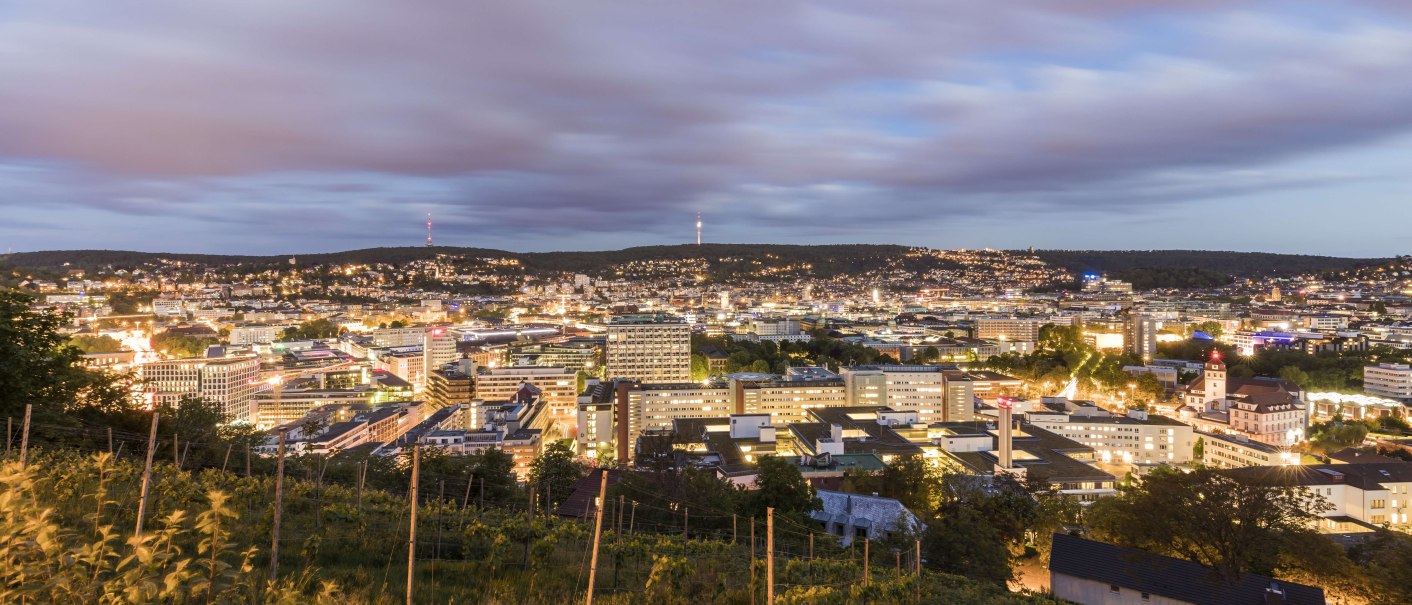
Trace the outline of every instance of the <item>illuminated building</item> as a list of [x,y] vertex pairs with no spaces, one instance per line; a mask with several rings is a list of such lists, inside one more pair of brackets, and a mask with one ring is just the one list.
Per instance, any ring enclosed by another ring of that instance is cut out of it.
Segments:
[[1364,367],[1364,391],[1368,394],[1400,400],[1404,402],[1412,402],[1412,365],[1384,363],[1377,365]]
[[231,422],[255,422],[254,398],[260,363],[258,357],[242,357],[209,359],[198,358],[148,362],[139,366],[138,375],[157,404],[177,404],[182,396],[193,395],[218,406]]
[[647,384],[679,383],[691,381],[690,326],[680,319],[659,314],[614,317],[607,326],[607,377],[635,380]]

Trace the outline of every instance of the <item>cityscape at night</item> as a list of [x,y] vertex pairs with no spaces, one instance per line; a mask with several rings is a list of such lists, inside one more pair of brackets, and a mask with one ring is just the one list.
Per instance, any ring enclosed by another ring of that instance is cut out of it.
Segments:
[[0,6],[0,397],[7,435],[0,465],[0,603],[612,604],[1385,605],[1412,603],[1412,170],[1412,5],[1381,0],[1303,1],[1014,2],[988,7],[955,2],[581,3],[201,2],[62,0]]

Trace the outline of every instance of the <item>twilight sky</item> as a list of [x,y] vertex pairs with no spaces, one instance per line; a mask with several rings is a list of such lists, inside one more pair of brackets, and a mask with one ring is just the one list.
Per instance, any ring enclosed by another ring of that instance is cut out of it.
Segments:
[[425,212],[434,213],[436,243],[522,250],[595,249],[694,241],[694,213],[704,213],[707,242],[898,243],[945,247],[1199,248],[1374,256],[1412,253],[1412,3],[1405,0],[1175,0],[642,1],[106,0],[0,0],[0,249],[90,248],[275,254],[422,244]]

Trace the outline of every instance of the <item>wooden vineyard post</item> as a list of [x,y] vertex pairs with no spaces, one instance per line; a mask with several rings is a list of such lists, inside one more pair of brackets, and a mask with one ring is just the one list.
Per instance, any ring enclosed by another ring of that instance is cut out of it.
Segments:
[[153,414],[141,487],[141,491],[135,533],[137,538],[141,537],[151,478],[152,465],[156,446],[156,439],[158,423],[158,413],[154,411]]
[[586,598],[586,605],[592,605],[594,592],[600,539],[601,533],[604,507],[606,495],[607,471],[603,469],[601,476],[600,489],[596,507],[596,516],[595,531]]

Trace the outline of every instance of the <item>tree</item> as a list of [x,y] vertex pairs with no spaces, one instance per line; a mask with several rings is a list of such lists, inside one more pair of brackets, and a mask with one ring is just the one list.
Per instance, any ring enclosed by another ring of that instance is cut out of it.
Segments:
[[1285,380],[1298,386],[1302,389],[1306,389],[1309,387],[1311,378],[1309,374],[1297,366],[1290,365],[1281,368],[1278,374],[1279,378]]
[[1316,422],[1310,427],[1309,436],[1309,447],[1311,451],[1318,454],[1327,455],[1345,448],[1361,444],[1369,432],[1369,427],[1366,423],[1355,421],[1344,422],[1340,417],[1326,422]]
[[757,463],[758,473],[754,484],[756,488],[746,500],[746,514],[753,516],[764,516],[766,508],[774,508],[777,514],[801,514],[820,509],[823,503],[816,497],[813,487],[805,480],[797,467],[785,459],[775,456],[764,456]]
[[75,335],[70,339],[70,343],[85,353],[112,352],[122,351],[123,349],[121,342],[111,336],[105,335]]
[[23,415],[26,404],[33,404],[35,422],[70,424],[79,416],[123,414],[137,409],[131,390],[132,376],[88,369],[83,363],[80,350],[67,344],[67,337],[59,332],[69,319],[65,314],[32,310],[33,298],[21,292],[0,291],[0,361],[0,413],[17,418]]
[[1205,443],[1203,437],[1198,437],[1193,446],[1193,459],[1198,462],[1204,461],[1204,453]]
[[199,337],[169,330],[152,335],[151,342],[153,348],[167,355],[180,358],[187,358],[203,356],[208,346],[219,344],[219,339],[211,337]]
[[514,473],[514,459],[510,453],[498,448],[490,448],[468,457],[472,468],[472,487],[481,491],[472,491],[474,497],[484,492],[484,501],[488,504],[502,505],[512,500],[516,492],[517,477]]
[[1213,568],[1224,577],[1233,581],[1245,572],[1272,575],[1282,565],[1281,553],[1302,541],[1318,536],[1312,523],[1328,505],[1321,498],[1297,488],[1240,481],[1219,471],[1200,469],[1187,473],[1160,467],[1140,478],[1117,496],[1103,499],[1091,506],[1087,518],[1094,533],[1103,540],[1195,561]]
[[1149,371],[1140,375],[1133,381],[1135,385],[1134,394],[1149,401],[1157,401],[1163,399],[1166,395],[1166,388],[1156,376]]
[[290,327],[282,331],[280,336],[281,340],[310,340],[336,338],[343,330],[336,324],[327,318],[321,318]]
[[880,495],[896,499],[920,517],[927,517],[939,504],[943,482],[942,472],[939,468],[927,462],[925,458],[916,454],[912,454],[898,457],[884,467],[878,482],[878,491]]
[[709,363],[705,355],[698,353],[691,353],[691,380],[695,382],[706,380],[709,376]]
[[1350,558],[1362,567],[1367,579],[1366,596],[1373,605],[1388,605],[1412,602],[1412,539],[1396,531],[1378,531],[1373,539],[1359,544],[1348,551]]
[[548,446],[530,465],[529,483],[533,488],[545,492],[549,499],[545,501],[545,507],[552,508],[566,500],[573,490],[575,483],[587,472],[584,466],[578,459],[566,441],[556,441]]
[[978,510],[954,502],[945,507],[938,517],[929,522],[922,538],[923,559],[927,567],[941,571],[1003,586],[1013,576],[1010,564],[1010,553],[999,533]]

